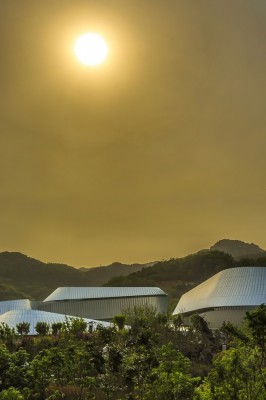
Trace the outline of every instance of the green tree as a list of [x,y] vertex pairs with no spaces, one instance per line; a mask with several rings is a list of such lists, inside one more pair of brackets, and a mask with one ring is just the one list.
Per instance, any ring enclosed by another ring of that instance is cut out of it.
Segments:
[[72,340],[71,337],[69,341],[63,342],[59,342],[57,346],[45,350],[39,353],[33,360],[30,366],[28,376],[29,381],[29,386],[33,393],[38,393],[41,399],[46,399],[50,393],[52,388],[58,392],[57,399],[59,395],[64,399],[66,387],[71,388],[71,399],[82,399],[86,392],[91,396],[94,390],[96,373],[91,355],[87,350],[86,345],[83,341]]
[[170,319],[170,323],[171,323],[174,330],[176,331],[180,331],[184,325],[184,323],[183,318],[181,314],[177,314],[175,315],[171,315],[169,319]]
[[222,352],[216,355],[214,360],[213,367],[202,385],[196,390],[195,399],[206,400],[217,400],[221,399],[226,400],[265,400],[266,396],[266,388],[265,384],[266,380],[266,370],[260,368],[260,356],[258,347],[252,347],[239,343],[237,347]]
[[25,336],[29,334],[30,330],[30,323],[28,322],[21,322],[16,325],[17,332],[21,335],[25,335]]
[[17,389],[22,389],[27,386],[28,381],[27,380],[27,373],[29,366],[29,355],[25,349],[20,348],[19,350],[11,354],[10,356],[8,368],[5,372],[5,383],[6,387],[14,387]]
[[[81,342],[73,341],[64,351],[65,361],[64,372],[65,370],[65,375],[68,381],[67,383],[73,387],[75,399],[81,399],[86,390],[91,396],[95,386],[95,370],[92,355],[88,352],[84,342],[80,341]],[[50,365],[54,365],[53,359]]]
[[226,342],[229,342],[234,339],[238,340],[243,343],[247,345],[250,341],[250,339],[248,335],[248,332],[244,332],[243,329],[240,328],[235,326],[229,322],[228,323],[224,323],[221,329],[221,331],[224,336]]
[[87,328],[87,324],[84,320],[83,318],[73,317],[66,317],[65,321],[62,326],[61,330],[66,334],[77,336],[81,335],[86,332]]
[[146,347],[138,344],[138,345],[125,349],[123,356],[123,360],[121,369],[123,378],[123,386],[126,388],[128,395],[139,400],[144,399],[145,387],[153,364],[156,363],[156,359],[154,353],[149,351]]
[[159,365],[151,370],[150,378],[146,384],[143,399],[146,400],[154,399],[159,400],[173,400],[178,399],[187,400],[192,399],[195,385],[198,383],[198,378],[191,377],[189,373],[190,361],[180,352],[174,349],[173,345],[171,343],[163,346],[157,350],[157,358]]
[[37,322],[35,328],[36,332],[41,336],[43,336],[48,335],[50,328],[49,324],[45,322]]
[[247,312],[246,315],[245,319],[247,320],[248,326],[251,332],[254,342],[261,348],[263,361],[264,359],[265,361],[266,353],[266,308],[265,304],[262,304],[253,311],[251,312]]
[[47,398],[47,394],[49,394],[49,388],[50,384],[53,380],[52,374],[50,370],[50,363],[48,359],[46,350],[42,350],[36,355],[29,365],[26,376],[28,384],[27,383],[28,391],[28,396],[30,400],[32,395],[37,394],[36,398],[39,400],[44,400]]
[[137,346],[137,345],[146,347],[147,348],[152,348],[156,344],[158,344],[159,337],[159,333],[161,326],[160,318],[158,319],[156,314],[156,310],[152,307],[134,307],[133,309],[129,309],[125,311],[127,325],[129,325],[128,336],[128,341],[133,345]]
[[1,342],[6,344],[10,350],[13,350],[14,346],[15,332],[14,328],[10,328],[6,323],[2,322],[0,324],[0,338]]
[[1,385],[4,389],[7,385],[6,384],[6,374],[9,368],[11,360],[11,354],[7,348],[6,345],[1,345],[0,348],[0,371],[1,381]]
[[96,329],[96,333],[99,339],[103,346],[110,343],[114,340],[116,333],[117,333],[115,328],[111,326],[112,327],[106,327],[100,324],[99,324]]
[[51,326],[52,330],[52,334],[54,335],[58,335],[58,334],[60,331],[63,325],[63,323],[59,322],[57,323],[53,323]]
[[4,390],[0,393],[0,400],[24,400],[24,398],[20,391],[12,387],[9,388]]
[[114,324],[118,327],[119,330],[122,330],[125,326],[126,316],[124,315],[116,315],[113,319]]
[[193,351],[191,352],[191,356],[195,361],[197,364],[199,361],[206,365],[211,365],[214,354],[215,354],[220,350],[222,342],[222,337],[220,332],[211,330],[208,325],[204,318],[198,314],[191,315],[191,321],[192,327],[190,331],[190,335],[192,343],[191,350],[193,347]]

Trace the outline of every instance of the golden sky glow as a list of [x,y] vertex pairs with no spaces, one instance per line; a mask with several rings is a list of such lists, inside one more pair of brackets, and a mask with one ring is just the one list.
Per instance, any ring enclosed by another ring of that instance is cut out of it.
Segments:
[[[112,0],[59,0],[35,1],[0,0],[0,42],[1,60],[0,83],[0,183],[0,251],[19,251],[45,261],[57,261],[77,266],[106,264],[117,260],[123,262],[143,262],[177,257],[208,247],[221,238],[239,239],[266,247],[265,131],[266,77],[266,2],[262,0],[192,0],[188,1]],[[73,47],[77,38],[88,32],[99,33],[108,43],[108,56],[104,62],[92,68],[81,65],[74,55]]]
[[106,59],[108,52],[108,47],[106,42],[99,34],[93,33],[86,33],[79,37],[76,41],[74,47],[74,51],[76,56],[81,63],[90,66],[96,66],[102,63]]

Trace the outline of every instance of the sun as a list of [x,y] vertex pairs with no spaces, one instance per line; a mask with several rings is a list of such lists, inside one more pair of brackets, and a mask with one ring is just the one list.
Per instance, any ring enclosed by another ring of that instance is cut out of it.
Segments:
[[81,63],[88,66],[96,66],[104,62],[107,56],[108,52],[108,48],[107,44],[103,38],[103,37],[95,33],[86,33],[78,38],[75,43],[74,47],[74,51],[76,56]]

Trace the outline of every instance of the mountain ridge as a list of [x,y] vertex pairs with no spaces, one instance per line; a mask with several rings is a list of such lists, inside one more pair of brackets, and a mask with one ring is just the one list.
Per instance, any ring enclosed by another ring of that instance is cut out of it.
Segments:
[[119,275],[124,276],[147,267],[154,263],[128,265],[116,262],[108,266],[104,266],[92,268],[82,268],[78,269],[66,264],[54,263],[46,263],[18,252],[11,252],[5,251],[0,253],[0,300],[7,300],[21,298],[23,293],[31,299],[42,300],[59,286],[102,286],[108,280],[115,276]]
[[[116,262],[107,266],[78,269],[65,264],[55,263],[46,263],[17,252],[0,252],[0,300],[27,298],[34,300],[42,300],[58,287],[64,286],[158,286],[169,294],[170,302],[176,302],[182,294],[223,269],[241,266],[266,266],[266,252],[258,246],[253,244],[249,249],[253,251],[259,249],[259,256],[246,255],[240,259],[229,254],[233,243],[227,238],[214,244],[210,249],[205,249],[181,258],[172,258],[168,260],[143,264],[135,264],[129,265]],[[217,249],[222,244],[225,252]]]
[[235,259],[239,259],[244,257],[255,256],[260,256],[264,254],[266,255],[266,251],[261,248],[257,245],[253,243],[247,243],[239,240],[227,239],[223,239],[216,242],[212,247],[211,245],[210,250],[218,250],[232,255]]

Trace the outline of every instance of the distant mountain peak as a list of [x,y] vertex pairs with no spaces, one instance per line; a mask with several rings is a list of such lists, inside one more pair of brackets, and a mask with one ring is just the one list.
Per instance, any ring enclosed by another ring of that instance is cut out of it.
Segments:
[[265,253],[265,251],[257,245],[253,243],[248,243],[238,240],[227,239],[224,239],[220,240],[212,246],[211,245],[210,250],[219,250],[232,255],[232,256],[237,258],[247,256],[257,255],[258,256],[263,254],[261,253]]

